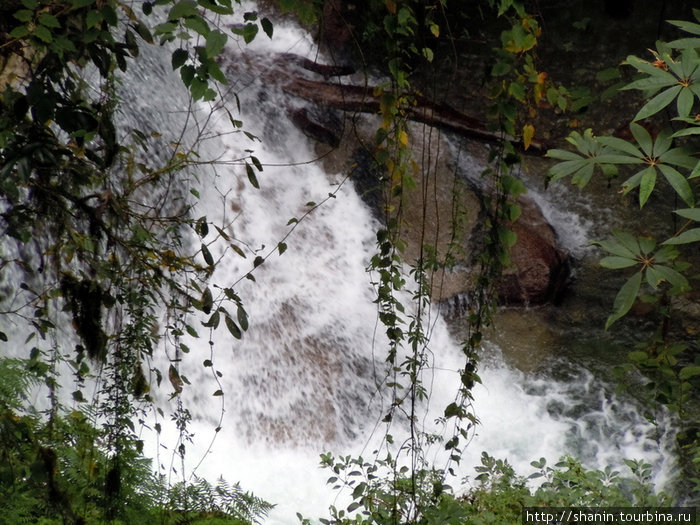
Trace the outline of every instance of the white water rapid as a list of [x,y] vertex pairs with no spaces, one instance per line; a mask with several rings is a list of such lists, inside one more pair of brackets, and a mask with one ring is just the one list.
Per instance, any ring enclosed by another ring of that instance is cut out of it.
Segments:
[[[239,342],[221,328],[210,336],[206,328],[198,327],[201,338],[185,340],[192,351],[184,358],[181,371],[191,382],[182,397],[193,418],[188,430],[194,433],[194,444],[187,444],[189,469],[200,463],[196,473],[213,481],[221,475],[277,505],[267,523],[285,525],[297,523],[296,511],[311,519],[323,515],[337,495],[324,484],[330,474],[318,468],[320,453],[330,450],[343,455],[371,452],[370,435],[384,412],[376,382],[382,377],[384,339],[378,322],[370,276],[365,270],[375,247],[376,221],[344,173],[324,173],[309,140],[292,125],[284,110],[289,101],[285,94],[256,76],[255,66],[277,53],[293,53],[321,61],[308,37],[294,27],[277,22],[273,42],[260,35],[251,46],[229,42],[228,61],[240,63],[229,83],[240,99],[242,114],[238,116],[234,98],[223,97],[229,109],[259,141],[233,130],[227,114],[197,103],[187,125],[205,125],[200,157],[218,162],[200,169],[196,213],[221,227],[247,255],[243,259],[221,241],[209,247],[219,266],[210,282],[234,287],[250,317],[250,329]],[[663,453],[663,439],[656,436],[655,427],[586,370],[568,370],[557,379],[545,374],[525,374],[506,365],[497,346],[487,344],[480,374],[484,383],[475,389],[475,409],[480,421],[459,474],[470,477],[483,449],[498,458],[507,458],[522,475],[531,473],[530,461],[545,457],[551,465],[566,453],[577,455],[593,468],[626,458],[645,458],[655,465],[660,483],[667,477],[673,462]],[[144,49],[142,59],[123,82],[124,130],[130,126],[158,130],[168,139],[178,137],[189,105],[179,78],[170,72],[168,50]],[[436,418],[455,395],[460,363],[458,344],[452,339],[442,318],[435,321],[430,347],[434,355],[431,399],[426,425]],[[177,435],[167,420],[157,448],[155,435],[150,434],[151,452],[168,469]],[[261,189],[253,188],[240,161],[250,148],[265,168],[257,176]],[[300,218],[315,204],[327,199],[330,192],[335,195],[305,218],[285,240],[287,249],[280,256],[277,246],[294,226],[287,221]],[[252,269],[254,257],[271,255],[254,273],[256,282],[240,278]],[[221,386],[214,380],[212,369],[221,371]],[[213,368],[201,366],[205,359],[212,359]],[[224,397],[211,395],[221,387]],[[182,140],[192,140],[192,130]]]

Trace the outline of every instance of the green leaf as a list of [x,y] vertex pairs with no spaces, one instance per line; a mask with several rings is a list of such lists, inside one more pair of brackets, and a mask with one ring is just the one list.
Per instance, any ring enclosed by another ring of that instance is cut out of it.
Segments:
[[521,102],[525,102],[526,94],[525,87],[522,83],[518,82],[511,82],[509,86],[508,93],[514,97],[517,100]]
[[615,230],[613,233],[616,239],[625,247],[637,255],[641,252],[637,237],[625,231],[619,230]]
[[250,159],[251,161],[255,167],[259,172],[262,172],[263,171],[263,167],[261,163],[258,158],[252,155],[251,154]]
[[641,237],[637,239],[641,252],[645,254],[649,254],[656,248],[657,244],[654,238],[648,237]]
[[42,25],[48,28],[57,28],[61,27],[60,24],[55,16],[45,12],[40,14],[38,18],[38,22]]
[[504,75],[511,71],[512,67],[511,62],[504,60],[498,60],[492,68],[491,75],[495,77]]
[[675,210],[675,213],[685,218],[690,219],[696,221],[700,221],[700,208],[688,208],[686,209],[681,209]]
[[592,177],[594,170],[594,163],[590,163],[583,167],[575,173],[573,174],[571,182],[576,185],[582,188],[586,186]]
[[227,79],[224,74],[219,67],[216,61],[213,60],[208,63],[208,69],[209,75],[213,78],[218,82],[222,84],[227,84]]
[[236,324],[229,316],[225,316],[225,323],[230,333],[237,339],[242,339],[242,333],[240,329]]
[[444,417],[448,418],[455,417],[463,417],[464,413],[463,409],[456,403],[452,402],[445,409],[444,413]]
[[652,151],[652,157],[660,157],[664,154],[669,151],[673,141],[671,136],[672,132],[668,129],[663,129],[658,135],[655,140]]
[[659,272],[652,266],[648,266],[645,271],[645,276],[647,281],[652,288],[656,290],[658,286],[664,279],[663,275]]
[[627,194],[630,191],[636,187],[639,186],[644,170],[642,170],[635,174],[625,181],[622,185],[622,191],[623,195]]
[[286,243],[282,242],[279,242],[277,248],[278,246],[278,251],[280,256],[281,255],[286,251],[287,247]]
[[34,29],[34,35],[41,40],[46,43],[51,43],[53,39],[51,32],[45,27],[41,25],[37,25]]
[[247,331],[249,326],[248,317],[246,312],[243,307],[239,305],[237,308],[237,318],[240,325],[243,331]]
[[616,67],[611,67],[598,72],[596,75],[596,80],[600,82],[606,83],[620,78],[621,77],[619,69]]
[[217,390],[211,395],[216,396],[223,396],[223,392],[220,388],[219,390]]
[[672,135],[674,138],[678,137],[694,135],[699,135],[700,133],[700,126],[694,126],[696,127],[685,128],[680,130],[676,132]]
[[666,22],[677,26],[688,33],[700,35],[700,24],[695,23],[687,21],[679,20],[669,20]]
[[261,26],[265,34],[272,40],[274,28],[272,23],[268,18],[264,17],[260,21]]
[[638,121],[649,117],[657,113],[670,104],[683,87],[679,85],[676,85],[664,91],[663,91],[654,97],[646,104],[642,107],[633,120]]
[[614,256],[608,256],[600,260],[600,265],[606,268],[611,269],[618,269],[630,267],[639,264],[638,260],[624,257]]
[[694,197],[693,192],[686,178],[675,169],[665,164],[659,164],[659,168],[668,182],[687,205],[692,207],[694,204]]
[[688,177],[688,179],[693,179],[697,177],[700,177],[700,160],[698,160],[695,164],[692,169],[692,171]]
[[22,9],[24,10],[18,10],[18,11],[14,13],[13,17],[19,21],[22,22],[26,23],[32,21],[32,20],[34,16],[34,12],[30,10]]
[[681,90],[677,100],[677,111],[679,116],[684,117],[688,116],[691,112],[693,106],[694,100],[694,95],[692,91],[687,87],[683,87]]
[[210,28],[206,21],[198,16],[194,17],[186,18],[184,22],[185,27],[197,33],[206,38],[210,32]]
[[235,27],[230,30],[235,34],[242,36],[246,44],[251,42],[255,37],[258,33],[259,29],[258,25],[253,23],[249,23],[241,27]]
[[676,259],[679,255],[678,249],[671,245],[665,245],[660,248],[654,255],[654,261],[656,264],[670,262]]
[[190,65],[185,65],[180,68],[180,75],[184,85],[188,87],[192,84],[196,71],[194,67]]
[[85,23],[88,28],[96,27],[104,20],[102,13],[95,10],[93,10],[88,12],[85,19]]
[[184,49],[176,49],[172,54],[171,64],[173,70],[177,69],[185,64],[185,63],[189,57],[189,53]]
[[9,37],[18,39],[23,38],[30,34],[29,28],[26,26],[17,26],[9,33]]
[[605,328],[606,330],[616,321],[628,313],[635,301],[641,284],[642,272],[636,272],[622,287],[616,296],[613,306],[613,311],[606,321]]
[[203,326],[210,328],[216,329],[218,327],[220,320],[220,314],[218,310],[216,310],[211,316],[207,322],[203,323]]
[[654,166],[650,166],[643,171],[642,177],[640,183],[639,196],[639,200],[640,208],[642,208],[647,201],[653,190],[655,186],[657,175],[656,169]]
[[590,164],[589,160],[579,157],[578,159],[565,161],[552,166],[548,172],[549,177],[552,182],[573,174]]
[[683,232],[677,236],[672,237],[661,244],[670,245],[687,244],[696,242],[700,241],[700,228],[695,228]]
[[686,48],[700,48],[700,38],[694,38],[690,37],[688,38],[683,38],[674,40],[668,43],[669,46],[673,48],[683,49]]
[[612,240],[608,240],[604,241],[599,241],[595,243],[608,252],[619,257],[627,259],[635,259],[638,255],[638,251],[636,250],[633,251],[629,249],[621,244]]
[[181,18],[193,17],[198,16],[198,7],[196,2],[192,0],[181,0],[173,6],[168,16],[168,20],[177,20]]
[[214,266],[214,260],[211,253],[206,245],[202,243],[201,248],[202,254],[206,263],[210,266]]
[[659,162],[667,164],[671,164],[689,169],[693,169],[697,161],[698,160],[689,155],[687,151],[683,148],[674,148],[667,151],[659,157]]
[[679,373],[679,379],[686,380],[700,375],[700,365],[690,365],[682,368]]
[[137,20],[132,26],[138,35],[146,42],[150,44],[154,43],[152,34],[150,30],[141,20]]
[[614,149],[631,155],[635,157],[641,158],[644,156],[642,152],[640,152],[638,148],[631,143],[625,140],[615,137],[598,137],[598,142],[603,145]]
[[218,30],[210,31],[206,38],[206,51],[208,56],[212,58],[220,54],[224,47],[228,39],[228,36],[222,32]]
[[201,298],[202,311],[206,314],[208,314],[211,312],[213,305],[213,298],[211,290],[207,287],[204,291]]
[[690,286],[688,280],[681,274],[677,271],[667,266],[655,264],[654,267],[655,271],[660,275],[672,286],[672,293],[682,293],[690,290]]
[[256,176],[255,171],[251,165],[247,163],[245,165],[248,178],[249,181],[254,188],[258,189],[260,188],[259,183]]
[[545,156],[551,158],[568,161],[579,161],[584,160],[581,156],[575,153],[566,150],[556,149],[551,149],[547,151]]
[[646,156],[652,156],[653,147],[653,143],[652,138],[649,132],[644,127],[640,125],[635,123],[631,123],[629,127],[632,134]]

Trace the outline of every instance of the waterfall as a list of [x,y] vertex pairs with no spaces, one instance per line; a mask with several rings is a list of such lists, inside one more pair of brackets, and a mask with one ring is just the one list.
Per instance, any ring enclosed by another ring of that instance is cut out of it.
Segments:
[[[337,495],[324,485],[329,474],[318,468],[318,454],[330,450],[346,455],[371,450],[370,437],[381,416],[384,336],[378,322],[374,291],[366,268],[373,253],[378,223],[345,173],[325,173],[310,142],[291,122],[283,109],[288,103],[285,93],[255,76],[255,67],[275,53],[290,52],[322,60],[302,31],[282,23],[275,26],[275,39],[268,43],[263,35],[244,51],[233,41],[228,47],[229,61],[237,64],[230,86],[240,98],[244,133],[233,128],[225,111],[211,111],[209,104],[195,104],[183,141],[194,140],[197,126],[206,124],[199,152],[203,160],[217,161],[197,173],[199,199],[193,212],[221,228],[247,257],[240,257],[223,238],[208,247],[219,264],[210,282],[233,287],[244,303],[251,324],[240,341],[221,328],[211,335],[193,319],[201,337],[184,339],[192,351],[182,361],[181,373],[190,380],[182,396],[193,417],[188,430],[195,435],[187,456],[190,470],[201,463],[196,472],[212,480],[221,475],[277,505],[268,523],[295,524],[297,510],[309,518],[321,515]],[[655,428],[627,401],[585,369],[568,370],[561,380],[544,371],[527,375],[506,364],[497,345],[487,345],[480,373],[484,384],[475,387],[475,411],[482,424],[477,427],[459,474],[472,477],[482,449],[499,458],[507,458],[522,475],[530,472],[529,462],[545,456],[551,464],[565,454],[574,454],[596,469],[624,457],[643,457],[654,464],[661,483],[674,466],[662,449],[668,436],[654,436]],[[179,79],[170,70],[167,50],[146,49],[123,83],[123,129],[138,127],[164,133],[164,145],[184,127],[189,103]],[[436,319],[429,347],[434,357],[425,382],[433,388],[424,423],[429,426],[456,394],[461,353],[444,320]],[[172,450],[176,437],[174,428],[165,428],[158,440],[151,434],[149,452],[167,467],[171,452],[160,451],[158,443]],[[264,168],[257,176],[260,188],[253,188],[241,159],[247,157],[250,149]],[[256,256],[268,257],[252,274],[256,280],[240,279],[251,271]],[[235,115],[234,97],[225,94],[222,100]],[[202,367],[203,360],[212,360],[213,367]],[[212,370],[222,373],[217,383]],[[283,238],[287,250],[278,249]],[[167,370],[167,360],[158,364]],[[212,395],[221,388],[223,396]]]

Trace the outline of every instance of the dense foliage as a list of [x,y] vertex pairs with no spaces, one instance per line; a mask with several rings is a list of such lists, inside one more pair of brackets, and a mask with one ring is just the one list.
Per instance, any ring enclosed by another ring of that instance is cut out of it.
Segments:
[[[671,23],[687,35],[669,42],[658,41],[649,60],[630,55],[622,64],[636,69],[637,75],[620,89],[641,91],[644,99],[629,127],[632,141],[613,136],[595,136],[592,130],[571,133],[567,140],[577,151],[553,149],[547,155],[560,161],[549,171],[550,181],[570,177],[573,184],[585,187],[597,171],[612,181],[622,173],[627,177],[621,184],[621,195],[636,191],[640,210],[655,196],[660,200],[670,195],[668,215],[674,232],[662,241],[652,237],[649,231],[637,232],[616,231],[613,238],[597,242],[606,255],[599,262],[604,268],[632,272],[618,292],[606,324],[608,329],[629,312],[637,300],[654,306],[658,329],[649,341],[640,341],[636,349],[629,353],[630,360],[652,381],[646,384],[653,402],[666,406],[686,419],[685,426],[679,437],[680,446],[691,461],[686,468],[687,481],[697,490],[700,486],[700,443],[697,432],[699,414],[694,410],[700,391],[700,355],[696,342],[689,341],[672,328],[681,313],[678,300],[689,293],[698,276],[692,261],[696,261],[700,230],[694,223],[700,222],[697,181],[700,176],[700,161],[697,156],[697,137],[700,133],[698,114],[700,97],[700,23],[672,19]],[[692,11],[696,20],[700,22],[700,9]]]
[[[3,403],[4,496],[15,494],[17,499],[3,499],[34,518],[60,516],[69,523],[118,518],[134,524],[141,513],[158,509],[189,510],[179,503],[165,504],[176,492],[166,492],[162,480],[152,481],[136,427],[151,409],[152,391],[167,377],[176,397],[188,379],[178,371],[181,355],[189,350],[178,338],[185,332],[196,335],[196,330],[184,321],[186,313],[198,310],[211,315],[209,327],[225,326],[238,338],[247,327],[247,316],[240,299],[230,288],[221,289],[221,298],[213,294],[206,281],[216,264],[205,242],[192,244],[192,236],[212,239],[206,217],[192,217],[190,199],[197,191],[191,169],[197,141],[172,143],[165,155],[151,155],[160,147],[158,130],[120,129],[116,120],[120,102],[116,91],[121,75],[140,54],[140,46],[172,43],[172,61],[193,101],[215,99],[217,85],[226,81],[215,60],[229,37],[218,28],[221,16],[234,14],[232,1],[161,1],[140,3],[138,13],[127,2],[75,0],[55,1],[25,0],[0,5],[0,45],[2,101],[0,108],[0,196],[2,237],[3,326],[19,326],[13,333],[0,332],[3,343],[31,349],[23,363],[48,393],[48,401],[32,412],[10,395]],[[260,504],[248,515],[234,512],[244,500],[239,490],[219,485],[222,504],[197,503],[196,510],[249,520],[268,508]],[[248,13],[237,31],[245,42],[252,40],[259,26],[271,36],[271,22]],[[189,412],[180,403],[173,417],[183,437],[176,454],[185,455]],[[153,354],[166,343],[167,369],[155,365]],[[245,160],[252,185],[261,164],[252,156]],[[181,501],[192,501],[189,489],[178,492]],[[160,312],[168,312],[164,331],[159,326]],[[160,432],[159,417],[165,417],[160,408],[154,428]],[[74,337],[62,328],[73,325]],[[20,373],[16,362],[10,370]]]

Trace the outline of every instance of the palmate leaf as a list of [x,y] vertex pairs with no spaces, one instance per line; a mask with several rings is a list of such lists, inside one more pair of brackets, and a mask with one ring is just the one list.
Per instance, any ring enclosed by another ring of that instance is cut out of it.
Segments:
[[642,273],[640,270],[627,280],[618,293],[615,298],[613,306],[613,310],[611,314],[608,318],[605,326],[606,330],[619,319],[625,315],[631,308],[638,294],[642,278]]
[[548,150],[546,157],[564,161],[553,166],[548,172],[549,182],[555,181],[568,176],[572,176],[572,183],[583,187],[590,181],[596,166],[600,168],[604,175],[610,177],[617,174],[616,163],[639,163],[644,161],[635,157],[623,155],[598,142],[592,133],[592,129],[587,129],[583,134],[573,131],[566,140],[576,147],[579,153],[558,149]]

